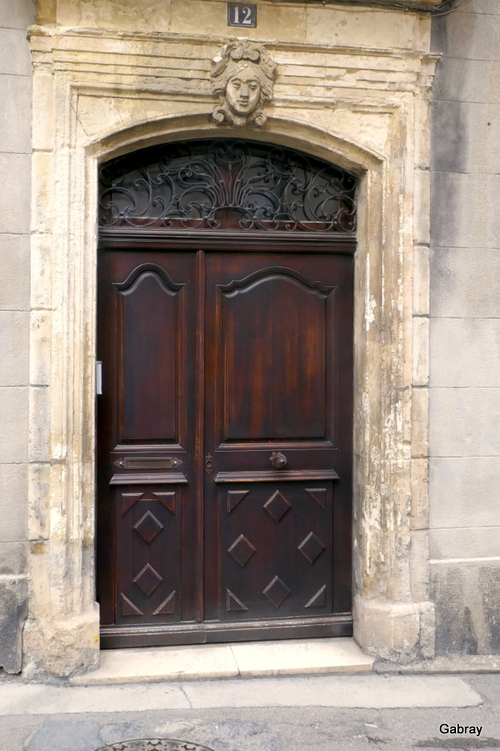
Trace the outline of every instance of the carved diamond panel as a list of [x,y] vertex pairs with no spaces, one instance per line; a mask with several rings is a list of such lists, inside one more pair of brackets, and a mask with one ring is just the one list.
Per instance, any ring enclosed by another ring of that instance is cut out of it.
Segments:
[[263,592],[274,605],[278,609],[291,592],[287,585],[276,575],[263,591]]
[[243,567],[257,550],[242,533],[230,547],[227,552],[232,556],[241,567]]
[[141,570],[136,576],[133,581],[140,587],[145,594],[149,596],[158,586],[163,580],[159,573],[148,563]]
[[326,603],[326,585],[323,585],[310,599],[305,605],[304,608],[319,607],[325,607]]
[[226,609],[228,612],[233,611],[248,611],[248,607],[232,592],[228,589],[226,589]]
[[134,526],[134,528],[148,544],[159,534],[163,528],[163,526],[159,520],[148,510]]
[[298,547],[299,550],[312,565],[318,557],[326,548],[323,542],[312,532],[310,532]]
[[229,514],[232,511],[242,499],[248,495],[249,491],[247,490],[235,490],[227,492],[227,510]]
[[153,615],[167,615],[175,613],[175,590],[170,593],[170,594],[158,607],[153,613]]
[[126,597],[122,592],[121,595],[121,612],[123,616],[128,616],[143,615],[143,613],[137,606],[132,603],[130,599]]
[[319,488],[307,489],[306,487],[306,492],[321,506],[326,509],[327,503],[327,492],[326,488]]
[[152,495],[161,502],[167,508],[173,513],[175,514],[176,498],[176,491],[170,491],[168,492],[157,492]]
[[140,498],[142,498],[143,494],[142,492],[138,493],[121,493],[122,503],[122,515],[125,515]]
[[290,510],[291,506],[289,502],[280,491],[276,491],[268,500],[264,505],[265,510],[269,513],[276,522],[280,522],[284,515]]

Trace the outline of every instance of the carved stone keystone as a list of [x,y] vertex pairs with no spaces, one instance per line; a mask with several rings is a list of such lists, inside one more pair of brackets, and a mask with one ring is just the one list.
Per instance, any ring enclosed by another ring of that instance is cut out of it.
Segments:
[[214,95],[218,95],[220,102],[211,115],[213,120],[219,124],[228,123],[238,126],[243,126],[250,122],[260,127],[265,123],[267,118],[262,108],[265,102],[272,100],[274,79],[277,66],[271,58],[264,46],[247,41],[228,43],[222,47],[212,60],[211,81],[211,90]]

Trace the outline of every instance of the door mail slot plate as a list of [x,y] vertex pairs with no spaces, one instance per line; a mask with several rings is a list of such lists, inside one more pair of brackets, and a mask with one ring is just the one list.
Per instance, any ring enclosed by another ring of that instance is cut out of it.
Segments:
[[148,457],[132,458],[128,457],[118,459],[113,462],[113,466],[123,469],[151,470],[156,469],[173,469],[179,467],[183,464],[183,460],[178,457]]

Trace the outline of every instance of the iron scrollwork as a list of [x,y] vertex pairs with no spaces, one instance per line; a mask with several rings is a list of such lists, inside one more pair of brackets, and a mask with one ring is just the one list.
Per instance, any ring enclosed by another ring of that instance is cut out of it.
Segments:
[[355,229],[355,198],[356,178],[340,168],[304,154],[285,148],[235,140],[219,139],[153,147],[103,164],[100,175],[100,227],[160,227],[176,229],[213,229],[333,232],[353,233]]

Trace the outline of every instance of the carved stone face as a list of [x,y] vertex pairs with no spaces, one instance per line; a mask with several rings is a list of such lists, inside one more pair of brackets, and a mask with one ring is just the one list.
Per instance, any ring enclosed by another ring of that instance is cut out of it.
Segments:
[[228,123],[234,126],[241,127],[250,124],[259,127],[264,125],[267,118],[263,109],[264,103],[272,100],[274,79],[277,66],[270,57],[265,47],[246,40],[223,45],[212,60],[211,81],[211,93],[218,96],[219,102],[210,116],[218,124]]
[[229,79],[226,89],[226,101],[231,111],[238,115],[246,117],[254,111],[260,102],[261,92],[261,84],[250,66],[244,66],[233,77]]

